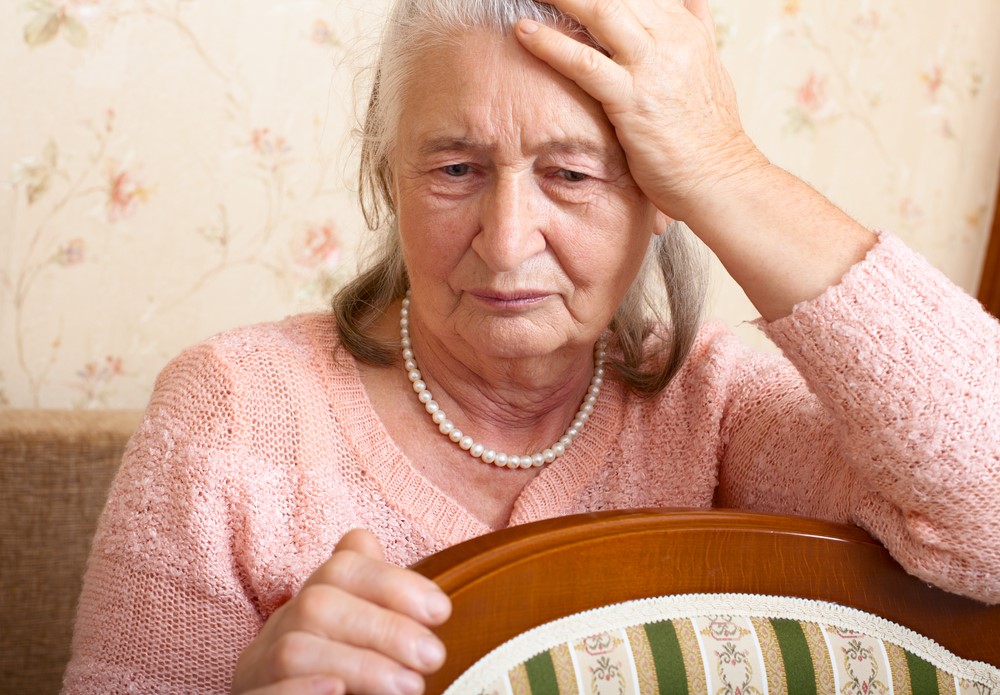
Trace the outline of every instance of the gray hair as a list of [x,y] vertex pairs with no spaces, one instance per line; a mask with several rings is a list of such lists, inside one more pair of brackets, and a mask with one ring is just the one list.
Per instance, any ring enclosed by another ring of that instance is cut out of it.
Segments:
[[[396,0],[383,32],[368,103],[361,131],[360,197],[362,210],[369,229],[378,234],[377,245],[364,270],[334,295],[333,304],[340,341],[351,354],[365,363],[387,366],[398,361],[398,346],[377,340],[370,333],[373,321],[404,295],[409,283],[403,259],[392,193],[393,177],[391,158],[405,90],[418,56],[473,29],[487,29],[501,35],[510,34],[519,18],[527,18],[561,30],[599,49],[599,45],[579,23],[553,6],[529,0]],[[705,297],[706,271],[703,257],[689,232],[674,224],[651,241],[642,267],[612,319],[608,353],[617,357],[609,363],[629,388],[641,396],[653,396],[664,389],[679,369],[696,337]],[[656,333],[660,339],[647,344],[647,339]]]

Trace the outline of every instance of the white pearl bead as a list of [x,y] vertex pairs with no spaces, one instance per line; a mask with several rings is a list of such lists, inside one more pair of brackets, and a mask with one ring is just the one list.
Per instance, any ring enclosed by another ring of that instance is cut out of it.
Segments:
[[495,462],[497,466],[506,466],[508,457],[505,453],[498,452],[495,458]]
[[431,402],[432,398],[433,398],[431,392],[426,390],[418,394],[418,399],[421,403],[426,405],[427,403]]
[[407,371],[413,370],[417,368],[415,360],[411,359],[405,361],[404,366]]
[[513,470],[518,468],[518,466],[513,464],[511,460],[509,458],[506,466],[508,469]]
[[599,376],[594,376],[591,382],[593,386],[600,387],[603,383],[603,377]]
[[404,346],[404,348],[402,352],[404,359],[412,359],[413,357],[413,353],[411,349],[407,346]]
[[432,415],[432,421],[437,425],[443,422],[446,418],[445,412],[439,409],[435,411]]
[[556,456],[555,451],[551,448],[546,448],[542,454],[545,462],[550,463],[555,460]]
[[451,441],[457,443],[461,440],[464,435],[460,429],[454,428],[448,432],[448,436]]
[[556,443],[552,446],[552,450],[556,458],[562,456],[565,452],[565,446],[561,441]]
[[418,394],[423,391],[426,390],[427,386],[423,380],[418,379],[418,380],[413,382],[412,386],[414,391],[418,393]]
[[533,460],[532,456],[526,455],[520,458],[519,468],[523,469],[527,469],[533,467]]
[[486,463],[493,463],[496,459],[497,454],[494,450],[490,449],[485,449],[481,455],[482,460]]
[[531,456],[530,460],[533,467],[541,467],[545,463],[545,459],[543,453],[537,453]]
[[[477,458],[481,458],[485,452],[485,447],[481,444],[475,443],[470,446],[469,452],[473,457]],[[469,439],[471,440],[471,436]]]
[[575,419],[572,423],[571,427],[569,431],[573,437],[577,436],[584,425],[584,423],[579,419]]
[[587,402],[586,401],[582,407],[580,412],[588,415],[592,413],[594,408],[592,403]]
[[[433,416],[433,415],[439,411],[439,406],[437,402],[433,400],[429,400],[424,406],[426,411]],[[430,393],[428,390],[424,393]]]
[[415,382],[421,379],[422,376],[419,370],[413,369],[408,372],[408,377],[411,382]]
[[566,447],[570,446],[572,442],[572,437],[566,434],[560,438],[559,443]]
[[601,378],[605,377],[605,371],[604,367],[598,367],[595,371],[595,376]]
[[474,442],[471,437],[466,435],[466,436],[461,437],[458,443],[460,448],[468,452],[472,447]]
[[454,428],[453,424],[450,420],[446,419],[438,425],[439,431],[443,434],[449,434]]

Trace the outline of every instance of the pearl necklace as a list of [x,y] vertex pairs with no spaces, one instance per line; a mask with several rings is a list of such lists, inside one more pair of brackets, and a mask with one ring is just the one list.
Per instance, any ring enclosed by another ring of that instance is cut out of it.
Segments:
[[537,453],[519,456],[495,451],[476,441],[456,427],[440,408],[423,380],[414,356],[409,335],[409,318],[410,294],[408,290],[402,304],[400,322],[400,337],[405,369],[418,399],[441,433],[446,436],[461,449],[477,459],[510,469],[540,467],[562,456],[582,430],[592,412],[602,386],[604,375],[605,344],[603,338],[595,345],[594,371],[588,391],[572,422],[561,437],[549,447]]

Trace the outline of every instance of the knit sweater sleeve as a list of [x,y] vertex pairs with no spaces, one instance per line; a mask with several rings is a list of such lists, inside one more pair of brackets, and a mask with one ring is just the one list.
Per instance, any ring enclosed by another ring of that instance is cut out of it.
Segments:
[[893,236],[883,233],[879,244],[834,287],[815,300],[799,305],[790,316],[762,326],[795,368],[780,358],[753,358],[736,365],[722,431],[724,448],[716,504],[800,514],[856,523],[880,539],[903,566],[916,575],[946,589],[993,603],[1000,601],[1000,428],[990,423],[1000,408],[1000,325],[981,306]]
[[245,458],[244,443],[251,435],[240,412],[242,399],[239,384],[211,344],[204,344],[183,353],[161,373],[143,423],[131,439],[95,536],[78,609],[72,656],[64,681],[65,693],[155,692],[160,693],[227,693],[237,655],[261,628],[261,617],[243,582],[237,541],[240,501],[231,494],[225,470],[235,470]]

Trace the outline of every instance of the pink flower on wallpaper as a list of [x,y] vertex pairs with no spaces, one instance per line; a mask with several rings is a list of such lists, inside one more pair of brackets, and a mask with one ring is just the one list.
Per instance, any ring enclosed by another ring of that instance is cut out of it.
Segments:
[[55,257],[55,261],[60,265],[67,267],[78,265],[84,262],[85,258],[85,243],[83,239],[79,238],[75,238],[60,247]]
[[283,136],[271,132],[268,127],[254,129],[251,133],[249,145],[253,151],[261,157],[263,166],[272,172],[278,170],[285,162],[285,158],[291,151],[291,147]]
[[108,177],[106,190],[107,196],[105,204],[109,221],[113,223],[126,219],[132,216],[140,203],[144,202],[148,199],[149,191],[128,170],[119,168],[112,163]]
[[943,68],[936,64],[931,66],[926,70],[921,73],[921,78],[927,89],[929,98],[933,101],[936,101],[940,90],[944,83],[944,75]]
[[122,357],[108,355],[103,362],[89,362],[76,372],[77,381],[74,387],[82,393],[82,399],[77,404],[83,407],[90,407],[103,404],[110,393],[110,386],[119,378],[125,375]]
[[855,29],[861,34],[869,38],[875,34],[879,29],[881,25],[881,16],[877,10],[869,9],[870,10],[860,12],[854,16],[852,23]]
[[313,24],[310,38],[316,44],[332,46],[339,46],[340,42],[327,22],[322,19],[316,19]]
[[331,268],[337,265],[340,258],[342,246],[333,223],[329,221],[322,224],[308,227],[292,241],[292,254],[296,263],[306,268]]
[[796,103],[805,112],[812,115],[820,114],[828,105],[828,100],[826,90],[826,78],[822,77],[811,71],[803,83],[796,88]]

